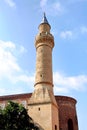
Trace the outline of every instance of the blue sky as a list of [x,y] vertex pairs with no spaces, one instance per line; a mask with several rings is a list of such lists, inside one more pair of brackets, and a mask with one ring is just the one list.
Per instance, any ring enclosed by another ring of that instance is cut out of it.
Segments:
[[36,60],[36,52],[34,44],[36,34],[38,33],[38,26],[41,22],[43,15],[44,10],[48,20],[51,26],[51,32],[54,36],[55,40],[55,46],[53,50],[53,66],[54,88],[54,93],[57,95],[65,95],[74,97],[77,101],[77,111],[79,127],[79,130],[87,130],[86,122],[87,110],[87,81],[87,0],[31,0],[33,1],[27,0],[0,0],[0,95],[6,95],[22,93],[28,93],[33,91],[34,87],[35,64]]

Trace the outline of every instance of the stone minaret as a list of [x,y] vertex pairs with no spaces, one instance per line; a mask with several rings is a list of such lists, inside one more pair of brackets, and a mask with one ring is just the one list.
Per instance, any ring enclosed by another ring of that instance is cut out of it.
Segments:
[[44,16],[42,21],[40,25],[39,26],[39,32],[36,37],[35,39],[36,55],[36,69],[35,82],[34,86],[35,88],[33,93],[29,101],[29,106],[28,111],[29,109],[29,114],[34,120],[37,123],[45,130],[59,130],[58,107],[54,96],[53,89],[53,81],[52,64],[52,50],[54,46],[54,38],[52,34],[50,32],[51,27],[47,20],[47,19],[44,12]]

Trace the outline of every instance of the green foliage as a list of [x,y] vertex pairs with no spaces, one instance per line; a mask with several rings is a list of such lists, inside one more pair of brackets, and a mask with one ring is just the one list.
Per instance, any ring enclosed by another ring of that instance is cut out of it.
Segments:
[[34,129],[32,130],[36,130],[40,129],[38,127],[34,125],[33,121],[29,115],[28,114],[26,109],[21,105],[17,103],[15,103],[11,101],[9,101],[7,105],[3,110],[1,108],[0,111],[0,130],[29,130]]

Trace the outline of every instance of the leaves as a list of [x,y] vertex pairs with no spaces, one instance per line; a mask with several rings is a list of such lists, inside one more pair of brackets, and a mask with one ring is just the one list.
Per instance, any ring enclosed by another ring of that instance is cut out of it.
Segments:
[[17,103],[15,103],[11,101],[9,101],[7,105],[3,110],[1,108],[0,111],[0,130],[29,130],[34,129],[32,130],[36,130],[40,129],[38,127],[34,125],[34,123],[32,119],[28,114],[26,109],[21,105]]

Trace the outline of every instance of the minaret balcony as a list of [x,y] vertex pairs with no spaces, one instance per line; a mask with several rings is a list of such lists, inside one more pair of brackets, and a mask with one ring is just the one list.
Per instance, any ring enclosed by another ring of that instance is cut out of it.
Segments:
[[47,32],[41,32],[43,33],[39,33],[36,37],[35,40],[35,44],[36,48],[42,45],[44,45],[48,46],[52,48],[54,47],[54,39],[53,35]]

